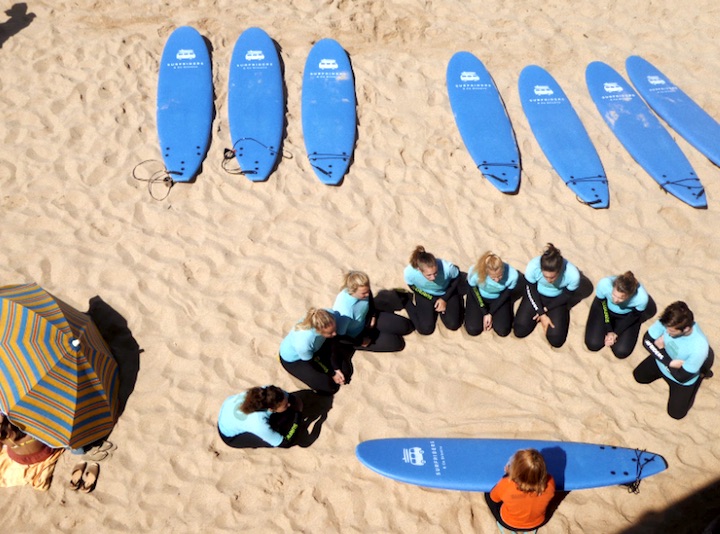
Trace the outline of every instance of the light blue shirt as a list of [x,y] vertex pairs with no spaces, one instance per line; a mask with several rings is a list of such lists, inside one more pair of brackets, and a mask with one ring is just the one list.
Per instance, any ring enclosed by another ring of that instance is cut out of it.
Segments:
[[488,299],[496,299],[506,288],[511,290],[516,287],[518,276],[518,271],[504,262],[504,270],[502,278],[499,282],[494,281],[487,275],[482,284],[478,283],[478,275],[475,271],[474,265],[468,269],[467,282],[472,287],[477,287],[482,297]]
[[[314,328],[306,329],[297,329],[293,328],[281,342],[279,353],[281,358],[288,363],[299,361],[308,361],[312,360],[314,353],[318,351],[322,346],[326,339],[318,332]],[[349,320],[333,310],[327,310],[334,316],[336,323],[336,331],[338,335],[345,335]]]
[[348,289],[343,289],[337,296],[333,305],[333,309],[343,317],[347,323],[346,330],[346,334],[354,338],[363,331],[369,309],[369,299],[358,299],[349,294]]
[[644,287],[640,284],[634,294],[627,300],[618,304],[612,303],[612,298],[613,284],[617,276],[611,276],[601,279],[598,283],[596,289],[596,296],[607,301],[608,309],[614,313],[619,314],[625,314],[629,313],[634,309],[641,313],[646,309],[649,299],[648,294]]
[[419,269],[416,269],[409,264],[404,271],[404,278],[406,283],[415,287],[433,296],[442,296],[446,291],[451,281],[459,275],[459,268],[447,260],[437,259],[437,265],[438,269],[436,278],[432,281],[428,280]]
[[282,442],[284,437],[269,426],[269,419],[272,411],[261,411],[248,414],[243,413],[240,408],[246,397],[246,392],[228,397],[222,404],[218,418],[218,427],[221,433],[227,437],[233,437],[246,432],[254,434],[273,447],[279,446]]
[[[665,350],[672,359],[684,361],[682,368],[689,373],[698,373],[709,354],[709,344],[706,337],[698,325],[694,323],[690,334],[673,338],[668,334],[665,326],[658,320],[647,330],[651,338],[656,339],[662,336],[665,346]],[[698,380],[699,376],[694,377],[686,382],[680,382],[673,377],[668,367],[656,358],[656,363],[661,371],[668,379],[683,385],[692,385]]]
[[544,296],[552,298],[559,296],[566,287],[568,291],[574,291],[578,289],[580,281],[580,274],[578,268],[566,260],[563,260],[563,265],[560,276],[550,285],[542,274],[540,263],[540,256],[530,260],[527,266],[525,274],[525,278],[531,283],[537,283],[538,292]]

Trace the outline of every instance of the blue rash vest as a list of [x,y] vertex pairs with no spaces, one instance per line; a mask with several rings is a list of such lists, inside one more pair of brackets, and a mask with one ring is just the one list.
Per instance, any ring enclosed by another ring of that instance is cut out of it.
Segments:
[[458,277],[459,273],[459,268],[450,262],[441,259],[437,259],[437,266],[438,268],[437,275],[434,281],[428,280],[419,269],[415,269],[412,265],[408,265],[404,271],[404,278],[406,283],[410,286],[414,286],[430,295],[438,297],[442,297],[445,293],[452,280]]
[[482,297],[486,299],[497,299],[503,291],[507,289],[511,290],[515,288],[519,277],[517,270],[504,262],[504,270],[503,275],[500,281],[496,282],[487,276],[482,284],[478,284],[478,275],[475,271],[474,265],[468,269],[467,282],[472,287],[477,287]]
[[552,284],[548,283],[542,274],[540,263],[540,255],[529,262],[526,269],[525,277],[528,282],[537,284],[537,290],[541,295],[552,298],[559,296],[563,290],[574,291],[578,289],[580,282],[580,273],[576,267],[564,258],[561,274]]
[[[297,329],[293,328],[281,342],[279,353],[281,358],[288,363],[299,361],[308,361],[312,360],[314,353],[318,351],[326,340],[322,335],[313,328],[307,329]],[[336,323],[336,327],[337,335],[345,335],[349,320],[333,310],[327,310],[334,316]]]
[[596,296],[600,299],[606,301],[608,309],[614,313],[622,315],[627,314],[634,310],[641,312],[646,309],[649,299],[648,294],[644,287],[640,284],[634,294],[627,300],[618,304],[612,303],[612,296],[613,284],[617,276],[611,276],[601,279],[598,283],[596,289]]
[[269,418],[273,412],[271,410],[255,412],[248,414],[243,413],[240,408],[246,397],[246,391],[229,397],[222,404],[218,418],[218,427],[221,433],[225,436],[231,438],[245,432],[253,434],[257,436],[267,443],[274,447],[279,446],[283,441],[283,436],[271,428],[269,424]]
[[[674,360],[678,359],[684,361],[682,368],[689,373],[695,374],[699,372],[709,353],[709,342],[697,323],[694,323],[690,334],[673,338],[668,334],[665,326],[658,320],[648,329],[648,333],[654,340],[662,336],[665,344],[665,351]],[[692,385],[699,379],[698,375],[685,382],[681,382],[673,377],[668,367],[660,361],[656,360],[658,367],[665,377],[679,384],[687,386]]]
[[358,299],[349,294],[348,289],[343,289],[337,296],[333,305],[333,309],[342,316],[346,323],[346,335],[355,338],[364,330],[366,320],[369,309],[369,299]]

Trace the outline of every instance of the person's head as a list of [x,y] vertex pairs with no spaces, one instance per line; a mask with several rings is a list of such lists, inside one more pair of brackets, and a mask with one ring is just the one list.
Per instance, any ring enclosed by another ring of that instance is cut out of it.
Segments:
[[325,338],[333,338],[336,334],[336,324],[334,316],[329,311],[325,309],[310,308],[305,317],[296,327],[296,329],[307,330],[314,329]]
[[9,439],[16,440],[21,438],[26,435],[22,430],[12,423],[8,417],[4,414],[0,412],[0,442]]
[[369,276],[365,273],[360,271],[349,271],[344,276],[342,289],[345,289],[352,296],[358,299],[363,300],[367,299],[371,292]]
[[543,494],[547,486],[548,475],[546,465],[543,457],[540,452],[535,449],[524,449],[516,452],[511,458],[506,468],[509,477],[517,486],[520,491],[527,493]]
[[423,246],[417,246],[411,254],[409,262],[412,267],[419,270],[427,280],[432,281],[436,278],[438,270],[437,261],[436,257],[432,254],[426,251]]
[[613,303],[618,304],[627,300],[635,294],[639,286],[639,282],[631,271],[628,271],[616,277],[613,283],[611,298]]
[[479,258],[475,266],[475,271],[478,276],[478,278],[482,283],[488,275],[494,281],[499,282],[504,273],[504,263],[498,255],[492,252],[487,251]]
[[560,275],[564,264],[564,259],[560,250],[551,243],[548,242],[540,258],[540,267],[544,278],[550,283],[554,283]]
[[689,333],[694,323],[694,315],[685,302],[681,301],[676,301],[667,306],[660,317],[660,322],[666,329],[668,334],[672,337],[677,337]]
[[265,387],[256,387],[250,388],[247,392],[243,403],[241,404],[240,409],[243,413],[248,414],[256,412],[269,410],[275,412],[284,412],[288,407],[288,399],[284,391],[276,386],[272,385]]

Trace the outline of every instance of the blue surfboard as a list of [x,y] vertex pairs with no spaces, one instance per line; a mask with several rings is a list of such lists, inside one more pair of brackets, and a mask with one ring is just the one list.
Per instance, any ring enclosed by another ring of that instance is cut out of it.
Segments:
[[164,165],[174,182],[188,182],[194,179],[207,153],[209,143],[213,113],[213,95],[211,65],[208,49],[201,35],[194,28],[183,26],[173,31],[166,42],[161,59],[159,70],[157,100],[157,122],[158,134]]
[[520,161],[518,148],[508,114],[493,79],[481,61],[471,53],[462,51],[454,54],[448,64],[446,75],[446,83],[451,106],[462,140],[476,165],[488,181],[503,193],[516,194],[520,184]]
[[595,208],[607,208],[609,203],[608,182],[600,158],[581,121],[561,87],[547,71],[538,66],[530,65],[522,70],[518,84],[522,106],[535,137],[548,160],[562,179],[581,201]]
[[280,59],[274,43],[265,31],[259,28],[249,28],[242,33],[236,42],[230,63],[228,97],[228,111],[229,127],[236,157],[242,173],[252,181],[265,181],[275,166],[279,155],[284,125],[284,95]]
[[629,153],[660,185],[664,190],[693,207],[700,208],[708,207],[703,186],[689,162],[679,147],[657,118],[624,78],[607,64],[597,61],[589,64],[586,70],[586,82],[591,96],[604,120]]
[[348,170],[352,158],[356,137],[356,102],[354,78],[348,55],[337,41],[330,39],[322,39],[313,46],[307,58],[304,71],[301,103],[303,136],[308,157],[315,173],[322,182],[329,185],[338,185]]
[[631,81],[639,93],[656,113],[662,118],[676,131],[716,165],[720,166],[720,124],[707,113],[686,94],[655,67],[644,59],[638,56],[631,56],[626,61],[626,69]]
[[364,441],[357,446],[356,454],[361,463],[379,474],[405,483],[434,488],[465,491],[489,492],[504,474],[504,468],[511,456],[520,449],[534,448],[541,452],[559,491],[568,491],[616,485],[628,485],[665,470],[668,464],[662,456],[641,450],[604,445],[555,441],[500,439],[414,438],[392,438]]

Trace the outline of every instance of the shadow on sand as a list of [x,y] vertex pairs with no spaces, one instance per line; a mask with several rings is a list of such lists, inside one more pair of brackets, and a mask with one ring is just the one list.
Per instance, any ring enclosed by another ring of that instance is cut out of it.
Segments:
[[26,3],[16,3],[9,9],[4,12],[10,18],[3,23],[0,23],[0,49],[9,38],[18,33],[29,25],[36,16],[34,13],[28,13],[28,8]]

